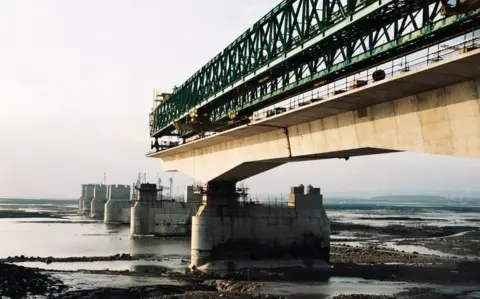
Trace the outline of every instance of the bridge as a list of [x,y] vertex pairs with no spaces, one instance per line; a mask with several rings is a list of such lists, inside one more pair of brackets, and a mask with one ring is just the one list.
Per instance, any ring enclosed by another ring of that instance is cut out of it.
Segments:
[[203,202],[192,220],[192,267],[247,266],[251,257],[266,259],[273,256],[284,261],[311,259],[329,261],[329,223],[323,208],[320,191],[313,187],[305,194],[297,189],[291,189],[292,205],[277,211],[237,200],[242,191],[235,187],[237,182],[288,162],[332,158],[349,158],[354,156],[406,151],[473,157],[480,157],[480,6],[477,0],[454,1],[422,0],[414,1],[332,0],[287,0],[279,4],[172,93],[157,94],[150,118],[151,152],[148,156],[162,159],[165,170],[180,171],[202,181],[206,185],[197,189],[203,196]]

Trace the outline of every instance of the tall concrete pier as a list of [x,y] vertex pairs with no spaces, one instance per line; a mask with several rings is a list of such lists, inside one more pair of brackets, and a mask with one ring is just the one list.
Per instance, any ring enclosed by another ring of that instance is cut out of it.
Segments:
[[130,215],[131,203],[130,196],[131,190],[130,186],[126,185],[108,185],[109,191],[109,196],[108,200],[105,204],[104,213],[105,216],[104,221],[105,223],[116,224],[130,224]]
[[164,236],[186,236],[190,235],[191,227],[191,217],[194,211],[195,195],[192,195],[193,189],[190,189],[192,192],[185,192],[190,196],[185,198],[185,202],[176,202],[172,200],[157,200],[157,188],[155,184],[142,184],[138,190],[138,198],[131,209],[131,236],[147,235]]
[[92,201],[91,200],[90,218],[103,219],[104,217],[104,211],[105,203],[107,202],[108,194],[108,190],[107,185],[102,184],[100,185],[95,185],[94,190],[94,197]]
[[77,213],[79,214],[83,214],[83,206],[85,198],[86,193],[85,195],[86,190],[85,189],[86,185],[84,184],[82,184],[81,187],[81,195],[78,202],[78,208]]
[[80,209],[79,214],[84,215],[90,215],[91,205],[91,203],[94,197],[94,190],[96,185],[94,184],[85,184],[83,190],[84,198],[83,198],[81,206],[81,211]]
[[261,268],[299,266],[325,267],[329,260],[330,248],[330,224],[324,209],[320,189],[309,186],[305,195],[303,186],[292,188],[289,198],[289,205],[273,206],[256,204],[251,202],[239,202],[238,197],[243,191],[235,188],[235,183],[217,183],[208,183],[204,191],[203,202],[196,214],[192,219],[191,266],[203,270],[210,269],[237,268]]

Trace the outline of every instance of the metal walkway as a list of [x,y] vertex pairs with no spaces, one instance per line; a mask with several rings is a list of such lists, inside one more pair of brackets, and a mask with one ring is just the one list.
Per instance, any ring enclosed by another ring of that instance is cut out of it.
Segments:
[[152,147],[159,149],[158,138],[166,136],[177,136],[186,137],[220,127],[226,127],[233,122],[241,124],[248,121],[253,112],[297,94],[305,92],[371,67],[476,29],[480,24],[480,0],[453,1],[433,0],[284,0],[197,72],[171,94],[165,94],[158,98],[150,116],[150,136],[156,139]]

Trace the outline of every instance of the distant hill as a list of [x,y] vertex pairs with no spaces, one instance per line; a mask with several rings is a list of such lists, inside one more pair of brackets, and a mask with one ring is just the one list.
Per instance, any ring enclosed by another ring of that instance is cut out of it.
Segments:
[[441,196],[433,195],[383,195],[381,196],[376,196],[369,198],[369,200],[388,201],[392,200],[396,200],[405,201],[405,200],[412,201],[410,200],[417,201],[448,201],[449,199],[445,197]]

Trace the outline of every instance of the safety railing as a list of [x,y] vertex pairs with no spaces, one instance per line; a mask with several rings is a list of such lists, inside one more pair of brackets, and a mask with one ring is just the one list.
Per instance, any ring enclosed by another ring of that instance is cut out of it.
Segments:
[[[472,33],[470,39],[464,36],[464,40],[450,45],[444,44],[439,44],[424,50],[410,54],[364,71],[324,85],[322,86],[259,110],[253,113],[249,120],[251,122],[257,122],[279,114],[298,109],[302,107],[317,101],[324,100],[350,90],[368,85],[379,80],[375,80],[372,76],[375,71],[382,70],[385,74],[385,79],[414,70],[420,69],[440,61],[451,59],[471,50],[480,48],[480,36],[476,36]],[[196,135],[183,140],[175,137],[170,137],[170,140],[162,141],[169,145],[156,150],[150,151],[149,154],[215,135],[225,131],[245,124],[245,118],[233,121],[227,125],[208,132]],[[432,51],[436,46],[437,50]]]
[[442,61],[456,57],[472,49],[480,48],[480,37],[475,37],[457,43],[452,45],[438,45],[439,50],[432,52],[428,52],[423,56],[409,60],[404,57],[368,70],[362,73],[349,76],[318,88],[262,109],[253,114],[253,121],[255,122],[283,113],[297,109],[317,101],[324,100],[350,90],[365,86],[376,81],[372,77],[373,73],[379,70],[383,70],[385,74],[384,80],[404,73],[423,68],[434,63]]

